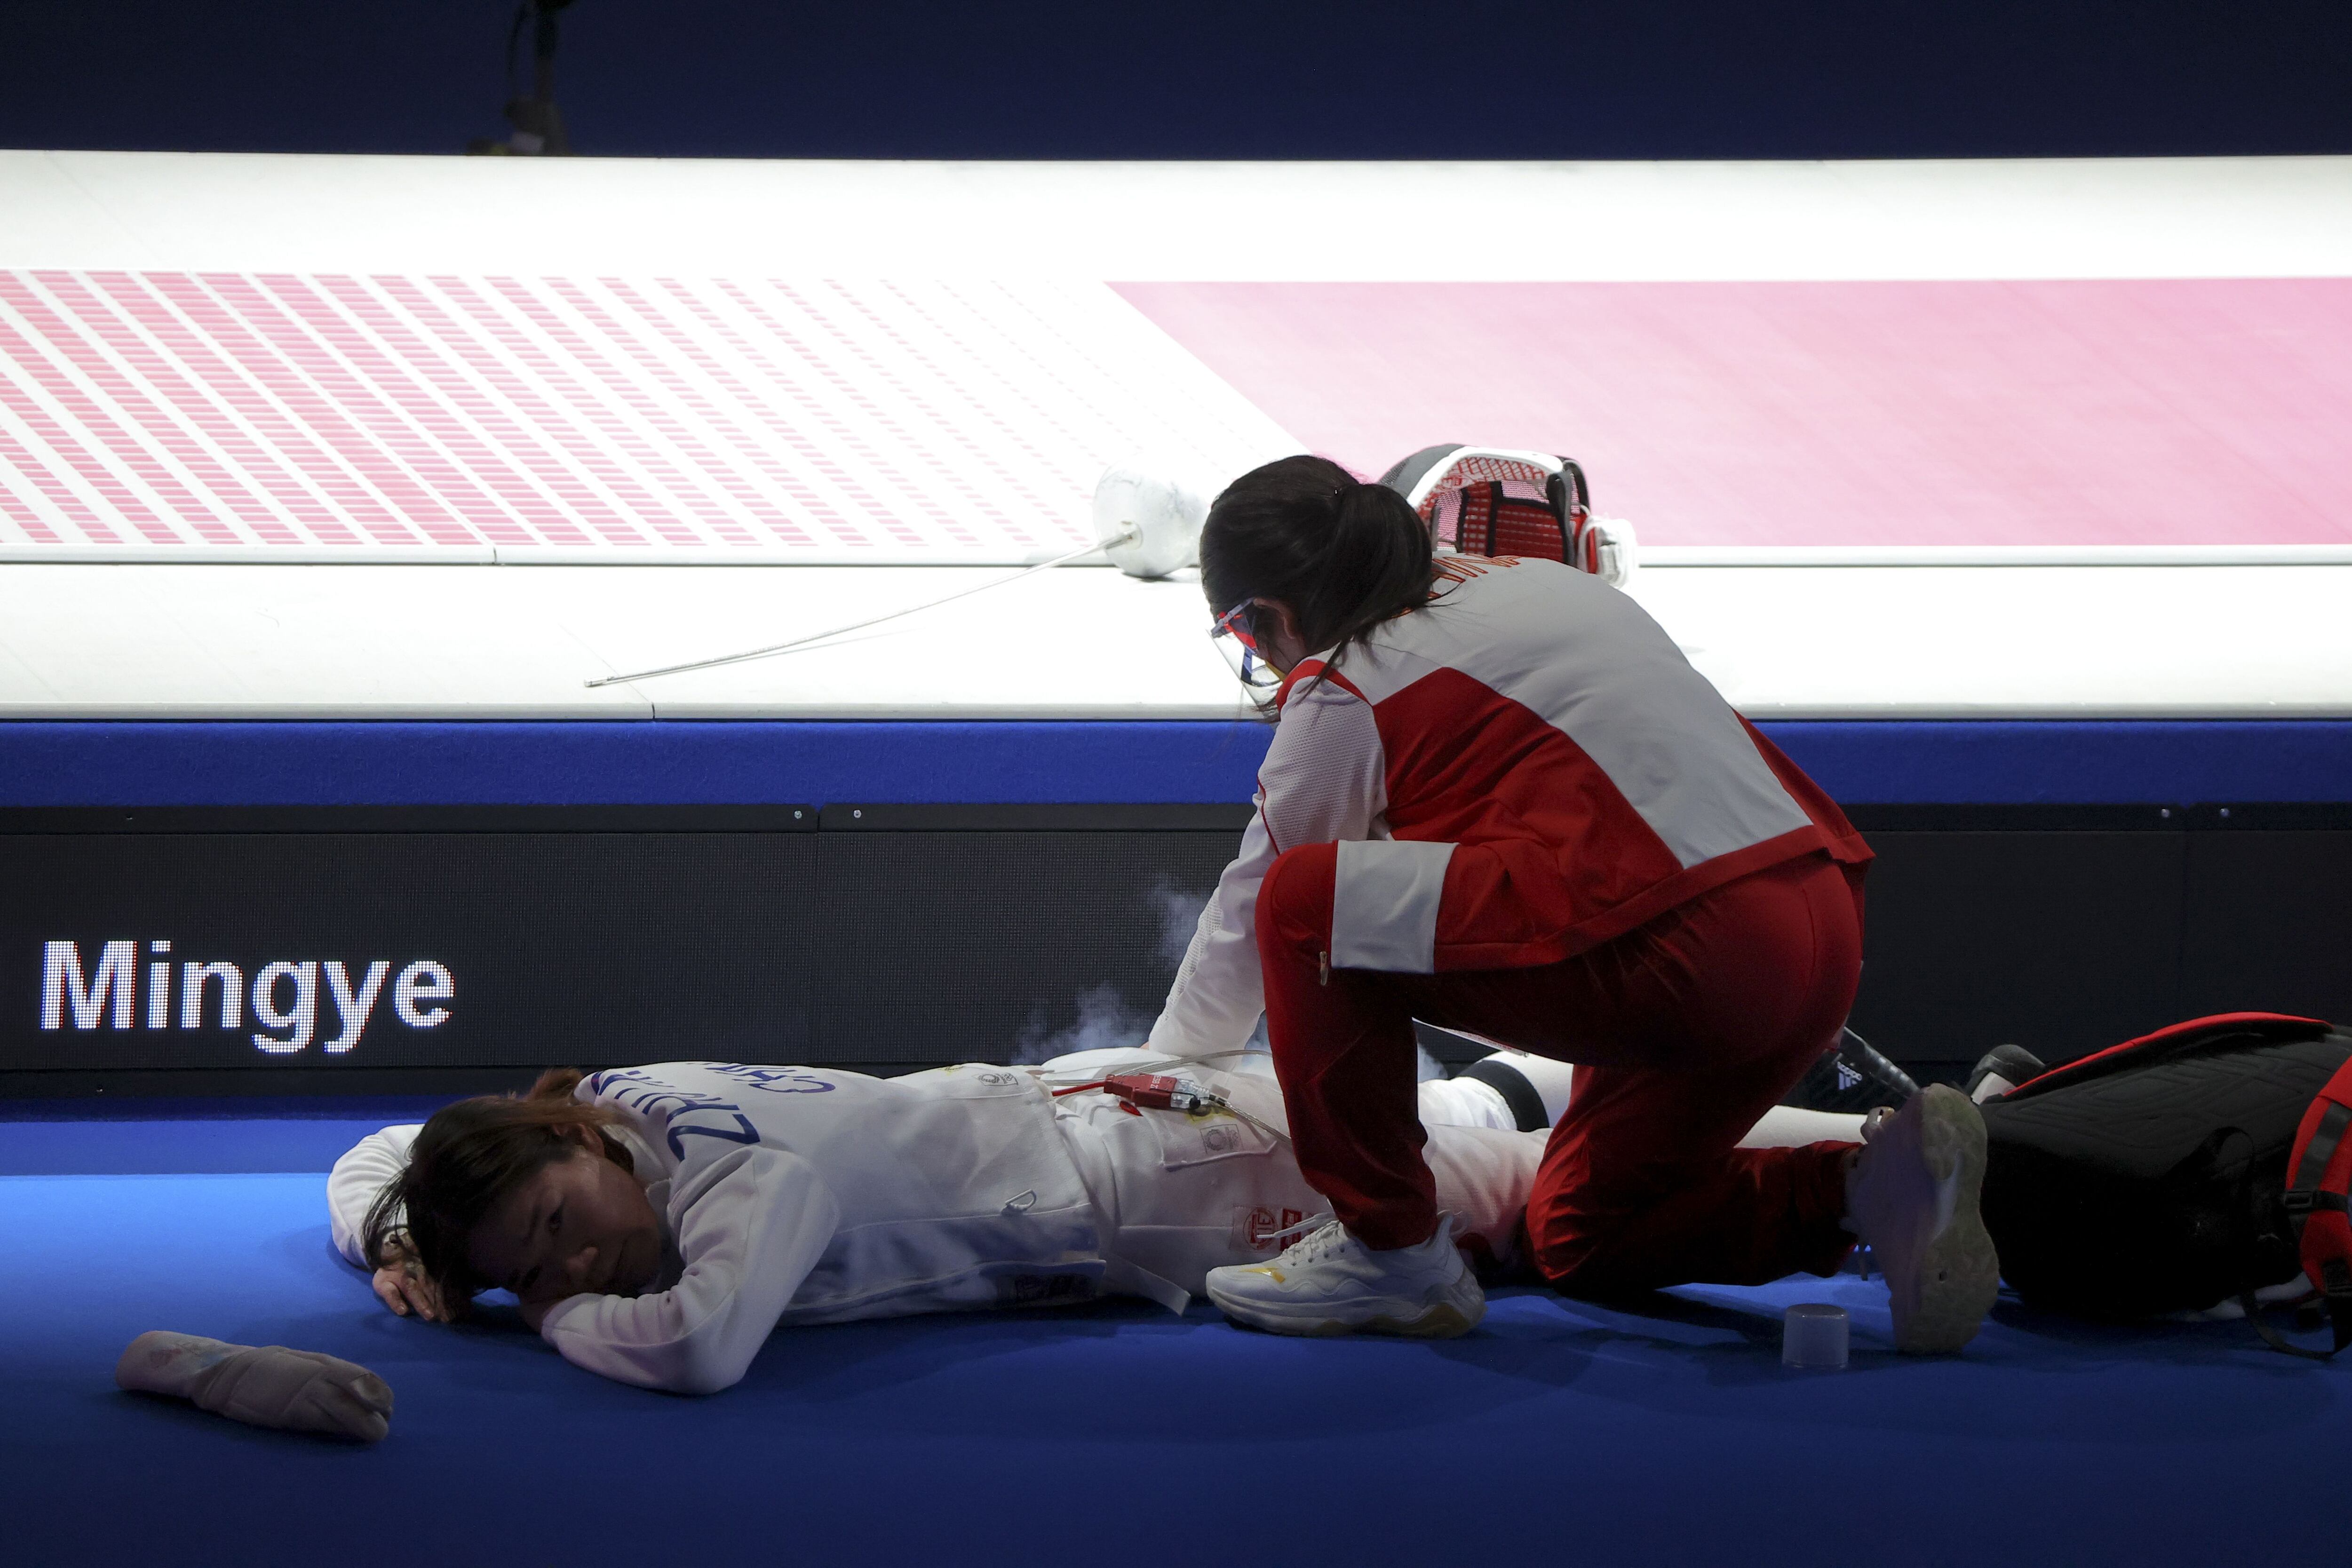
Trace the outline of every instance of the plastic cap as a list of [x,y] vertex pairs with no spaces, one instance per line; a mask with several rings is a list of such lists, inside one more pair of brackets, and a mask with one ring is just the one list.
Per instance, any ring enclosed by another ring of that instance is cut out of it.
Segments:
[[1782,1363],[1786,1367],[1810,1369],[1844,1369],[1849,1362],[1849,1318],[1844,1309],[1829,1304],[1807,1303],[1789,1307],[1784,1317]]

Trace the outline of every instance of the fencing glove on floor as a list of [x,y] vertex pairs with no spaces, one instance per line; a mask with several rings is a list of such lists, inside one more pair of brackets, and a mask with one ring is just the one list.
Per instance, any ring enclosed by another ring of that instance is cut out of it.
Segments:
[[186,1398],[201,1408],[250,1425],[377,1441],[386,1435],[394,1398],[386,1383],[364,1367],[324,1353],[276,1346],[248,1347],[192,1335],[153,1330],[133,1340],[117,1364],[115,1380],[121,1388]]

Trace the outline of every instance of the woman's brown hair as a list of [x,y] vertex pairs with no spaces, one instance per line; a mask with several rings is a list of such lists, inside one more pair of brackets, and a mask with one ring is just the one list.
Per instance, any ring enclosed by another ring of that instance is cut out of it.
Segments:
[[606,1130],[622,1121],[621,1112],[572,1097],[583,1075],[574,1068],[555,1068],[542,1073],[525,1094],[474,1097],[442,1108],[426,1121],[411,1148],[406,1164],[371,1205],[362,1230],[365,1255],[378,1267],[388,1266],[396,1248],[414,1258],[451,1316],[463,1315],[487,1282],[476,1278],[466,1254],[474,1226],[504,1197],[546,1165],[581,1148],[560,1130],[584,1126],[595,1129],[605,1158],[634,1172],[630,1152]]
[[1425,605],[1432,581],[1433,548],[1428,528],[1399,492],[1382,484],[1360,482],[1330,459],[1301,455],[1264,465],[1236,479],[1212,503],[1198,548],[1202,583],[1213,616],[1253,600],[1272,599],[1289,605],[1307,651],[1344,650],[1391,617]]

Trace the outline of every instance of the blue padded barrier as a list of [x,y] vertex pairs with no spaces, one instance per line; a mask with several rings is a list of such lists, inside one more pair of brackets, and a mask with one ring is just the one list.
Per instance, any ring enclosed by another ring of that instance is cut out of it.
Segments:
[[152,1099],[113,1096],[0,1100],[0,1179],[28,1176],[289,1173],[324,1173],[358,1141],[385,1125],[422,1122],[454,1094]]
[[0,805],[644,805],[890,803],[1204,802],[1248,799],[1270,731],[1252,722],[785,721],[278,722],[73,722],[0,724]]
[[1821,784],[1839,800],[1885,804],[2021,805],[2186,805],[2204,802],[2352,802],[2352,721],[1785,721],[1759,726]]
[[[908,803],[1201,802],[1246,800],[1271,731],[1244,721],[960,721],[25,722],[0,724],[0,806],[167,805],[824,804],[836,801]],[[1894,804],[2182,804],[2238,801],[2352,801],[2352,721],[1803,721],[1761,726],[1838,799]]]

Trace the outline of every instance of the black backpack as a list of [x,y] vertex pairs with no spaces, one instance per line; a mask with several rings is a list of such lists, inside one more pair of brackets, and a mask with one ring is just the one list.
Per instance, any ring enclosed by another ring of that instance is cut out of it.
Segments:
[[[2032,1305],[2110,1320],[2206,1309],[2236,1298],[2266,1343],[2287,1353],[2325,1358],[2352,1343],[2352,1232],[2346,1195],[2352,1175],[2352,1037],[2321,1020],[2265,1014],[2232,1014],[2189,1021],[2046,1071],[1982,1107],[1990,1141],[1982,1210],[2010,1284]],[[2301,1274],[2309,1278],[2333,1326],[2334,1350],[2310,1351],[2290,1344],[2261,1315],[2252,1293]]]

